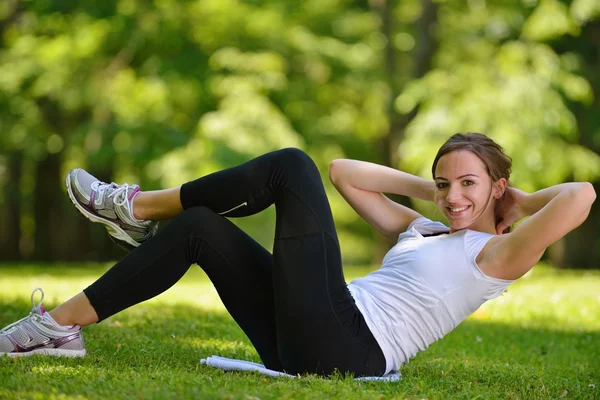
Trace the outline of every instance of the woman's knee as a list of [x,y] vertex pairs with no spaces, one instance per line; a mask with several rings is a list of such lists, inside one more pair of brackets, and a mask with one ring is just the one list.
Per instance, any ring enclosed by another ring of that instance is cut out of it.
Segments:
[[210,226],[213,220],[219,216],[215,212],[208,208],[203,206],[196,206],[185,209],[181,214],[174,218],[171,224],[174,225],[176,234],[188,235],[192,234],[197,235],[201,232],[205,232],[206,226]]
[[308,154],[304,151],[298,148],[285,148],[275,152],[278,159],[282,165],[291,167],[294,170],[299,170],[303,171],[312,170],[317,170],[316,164]]

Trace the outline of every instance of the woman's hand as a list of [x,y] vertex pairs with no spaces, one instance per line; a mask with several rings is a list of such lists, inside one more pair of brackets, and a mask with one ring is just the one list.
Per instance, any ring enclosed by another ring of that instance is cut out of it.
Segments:
[[498,210],[498,214],[503,218],[496,227],[496,231],[499,236],[504,230],[528,215],[527,214],[523,205],[523,201],[528,195],[527,193],[513,187],[507,187],[504,198],[500,204]]

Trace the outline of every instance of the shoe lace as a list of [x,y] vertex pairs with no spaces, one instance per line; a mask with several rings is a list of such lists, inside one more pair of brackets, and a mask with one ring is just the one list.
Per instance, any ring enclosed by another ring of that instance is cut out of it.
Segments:
[[108,197],[114,197],[114,204],[118,206],[122,206],[127,204],[128,202],[128,193],[130,186],[126,183],[123,184],[119,186],[117,186],[115,190],[108,195]]
[[[32,320],[39,321],[40,317],[40,313],[35,313],[36,309],[39,309],[43,301],[44,297],[44,291],[40,288],[35,288],[31,295],[32,309],[29,314],[25,317],[13,323],[8,325],[0,330],[0,333],[7,333],[13,328],[25,321]],[[40,301],[36,304],[34,298],[36,291],[41,291],[41,297]]]
[[128,194],[130,186],[126,183],[119,185],[113,182],[109,184],[101,181],[96,181],[91,184],[91,189],[96,191],[99,193],[104,192],[110,188],[115,189],[106,197],[114,197],[113,203],[117,206],[128,206]]

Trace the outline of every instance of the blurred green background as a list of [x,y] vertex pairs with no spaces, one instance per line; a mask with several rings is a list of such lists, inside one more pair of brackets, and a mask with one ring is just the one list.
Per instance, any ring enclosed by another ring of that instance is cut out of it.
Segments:
[[[347,265],[377,262],[390,245],[354,213],[327,181],[327,168],[331,159],[345,157],[377,162],[430,178],[430,166],[438,147],[451,133],[473,131],[486,133],[502,144],[514,161],[512,183],[523,190],[532,191],[566,181],[591,181],[600,190],[600,2],[596,0],[393,0],[243,0],[1,0],[0,5],[0,261],[63,261],[116,259],[124,253],[106,237],[104,229],[81,217],[64,194],[64,177],[72,167],[84,167],[104,181],[138,183],[146,190],[168,187],[241,162],[265,152],[289,146],[301,147],[315,159],[326,182]],[[545,253],[546,259],[559,267],[600,268],[600,206],[597,201],[587,222]],[[274,212],[270,211],[236,222],[270,250],[272,241]],[[411,204],[430,217],[443,218],[430,204]]]

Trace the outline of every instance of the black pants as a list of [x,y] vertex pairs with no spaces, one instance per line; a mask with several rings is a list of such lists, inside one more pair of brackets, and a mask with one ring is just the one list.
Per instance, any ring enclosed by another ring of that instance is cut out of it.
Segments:
[[[228,311],[250,339],[267,368],[294,373],[310,373],[329,374],[336,370],[362,376],[382,375],[385,369],[385,359],[346,286],[343,274],[339,244],[330,208],[318,170],[312,160],[299,149],[284,149],[261,156],[241,165],[218,172],[185,184],[181,187],[181,201],[185,211],[154,237],[127,255],[103,276],[84,291],[101,320],[133,305],[158,295],[176,283],[193,263],[200,265],[211,280]],[[276,206],[276,228],[273,255],[224,217],[244,217],[261,211],[272,204]]]

